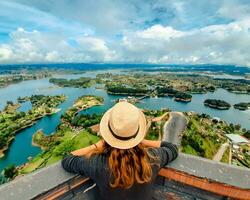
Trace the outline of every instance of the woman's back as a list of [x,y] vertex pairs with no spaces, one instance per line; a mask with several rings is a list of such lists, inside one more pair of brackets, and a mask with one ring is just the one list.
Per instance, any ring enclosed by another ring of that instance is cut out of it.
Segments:
[[[62,165],[64,169],[70,172],[77,173],[91,178],[97,185],[98,192],[95,194],[99,197],[95,199],[104,199],[121,200],[130,199],[128,200],[139,199],[151,199],[153,192],[153,184],[160,169],[173,160],[177,157],[178,153],[177,147],[171,143],[165,142],[161,142],[161,148],[148,148],[149,160],[151,166],[152,172],[151,179],[149,182],[140,184],[141,183],[135,183],[130,187],[126,189],[119,187],[111,187],[110,183],[111,183],[113,179],[111,169],[110,171],[108,154],[97,154],[93,155],[89,158],[70,155],[64,158],[62,162]],[[130,177],[131,179],[134,177]]]

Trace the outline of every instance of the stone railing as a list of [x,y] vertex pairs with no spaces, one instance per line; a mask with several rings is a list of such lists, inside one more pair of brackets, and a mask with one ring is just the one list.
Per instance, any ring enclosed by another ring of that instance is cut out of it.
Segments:
[[[206,195],[218,195],[221,197],[228,197],[240,199],[250,199],[250,169],[229,165],[189,155],[180,153],[179,157],[173,162],[165,168],[160,171],[159,175],[163,177],[165,181],[171,180],[187,186],[190,188],[195,188],[206,192]],[[69,174],[62,169],[60,163],[57,163],[48,167],[22,177],[19,177],[11,182],[0,186],[0,200],[33,199],[72,199],[75,194],[80,191],[83,191],[91,186],[92,182],[87,178]],[[166,186],[168,185],[163,183],[162,186]],[[82,197],[82,199],[89,199],[85,196],[86,198]]]

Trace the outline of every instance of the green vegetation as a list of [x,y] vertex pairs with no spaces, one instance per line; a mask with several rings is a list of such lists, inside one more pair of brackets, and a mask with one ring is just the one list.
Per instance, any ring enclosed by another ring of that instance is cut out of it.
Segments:
[[154,117],[159,117],[168,112],[170,112],[170,110],[168,109],[163,109],[159,110],[144,110],[144,114],[147,116]]
[[10,179],[14,178],[17,174],[17,170],[15,166],[16,165],[11,165],[7,167],[4,169],[4,175],[6,179]]
[[237,80],[233,80],[229,79],[228,80],[222,79],[215,79],[214,82],[214,84],[218,87],[225,89],[230,92],[237,93],[239,93],[250,94],[250,81],[248,80],[241,79]]
[[225,143],[226,139],[218,126],[212,122],[212,120],[201,115],[196,114],[192,114],[188,116],[187,116],[189,121],[187,125],[187,127],[184,133],[183,134],[181,142],[181,151],[189,154],[196,155],[210,159],[212,159],[222,144]]
[[229,159],[230,147],[227,147],[227,148],[222,157],[221,162],[229,164],[227,163],[229,163]]
[[168,113],[171,111],[168,109],[162,109],[160,110],[145,110],[144,112],[145,116],[146,114],[147,120],[150,126],[147,132],[146,139],[153,140],[161,140],[163,133],[163,127],[165,123],[169,117]]
[[38,73],[33,73],[29,72],[25,73],[16,74],[5,76],[0,77],[0,88],[3,87],[5,87],[11,84],[15,84],[19,83],[23,81],[30,80],[34,80],[39,79],[46,78],[51,76],[51,74],[45,71],[42,71]]
[[77,99],[74,104],[73,107],[69,108],[61,117],[61,119],[65,122],[71,123],[73,120],[76,114],[82,110],[89,108],[93,106],[100,105],[103,103],[104,99],[101,97],[94,96],[89,95],[87,96],[82,96]]
[[82,96],[77,99],[72,107],[67,110],[61,118],[61,123],[58,125],[55,133],[51,135],[46,135],[41,131],[36,132],[33,136],[33,145],[41,147],[44,151],[38,155],[20,169],[18,173],[28,173],[42,167],[47,166],[62,159],[62,157],[72,151],[80,148],[85,147],[97,142],[100,138],[90,128],[92,125],[99,124],[102,116],[94,114],[92,115],[77,115],[75,114],[81,110],[86,109],[97,105],[101,105],[103,101],[103,98],[95,96]]
[[92,86],[95,82],[95,80],[91,78],[85,77],[81,77],[77,79],[70,79],[70,80],[62,78],[53,78],[49,79],[49,82],[59,86],[62,87],[71,87],[82,88],[86,88]]
[[145,138],[149,140],[159,140],[160,136],[161,138],[162,130],[160,129],[161,127],[159,123],[160,122],[151,122],[151,125],[149,129]]
[[185,93],[181,92],[179,92],[175,94],[175,99],[173,100],[177,101],[186,102],[190,102],[192,98],[192,95]]
[[234,107],[235,109],[244,110],[248,110],[250,106],[250,102],[246,103],[247,102],[243,102],[235,104],[234,103]]
[[7,180],[1,173],[0,175],[0,185],[6,183],[7,181]]
[[226,110],[230,108],[232,106],[227,102],[222,100],[212,99],[207,99],[204,101],[204,105],[209,107],[221,110]]
[[7,104],[3,111],[0,112],[0,157],[4,156],[4,153],[8,148],[11,142],[14,138],[16,133],[17,133],[21,130],[33,125],[39,119],[46,115],[50,115],[57,112],[56,106],[57,106],[61,103],[67,99],[64,95],[50,96],[38,95],[34,95],[28,98],[32,103],[32,109],[27,112],[20,112],[16,110],[21,104],[15,104],[12,102],[7,102]]
[[125,94],[137,96],[143,96],[149,93],[150,91],[151,90],[140,88],[133,88],[128,86],[120,85],[107,85],[106,88],[107,88],[107,92],[110,94]]
[[160,96],[174,96],[179,92],[171,87],[158,87],[157,86],[156,91],[159,97]]
[[194,75],[190,75],[167,73],[159,73],[153,74],[140,72],[142,73],[117,74],[113,74],[109,73],[96,75],[98,82],[105,84],[107,88],[113,87],[124,88],[141,89],[145,89],[153,95],[156,91],[157,87],[161,88],[168,88],[168,91],[158,91],[158,94],[166,94],[174,96],[175,92],[183,92],[189,94],[213,92],[218,88],[223,88],[230,92],[239,93],[243,93],[250,94],[250,85],[248,80],[234,80],[218,79],[214,79],[208,76]]
[[250,130],[246,131],[245,131],[243,135],[245,137],[249,139],[250,139]]
[[94,125],[99,123],[101,119],[102,115],[94,114],[90,115],[88,114],[84,115],[86,114],[80,114],[82,115],[78,115],[72,120],[71,124],[74,126],[80,126],[84,128],[86,128]]
[[[48,136],[43,136],[43,138],[41,138],[41,142],[46,146],[43,146],[45,150],[30,161],[19,170],[19,173],[28,173],[40,168],[47,166],[56,162],[62,159],[64,155],[65,155],[69,153],[74,150],[85,147],[97,142],[99,139],[99,137],[88,132],[88,130],[84,129],[78,132],[76,132],[72,129],[67,128],[62,130],[60,129],[56,131],[57,132],[52,135]],[[53,141],[48,143],[44,141]]]

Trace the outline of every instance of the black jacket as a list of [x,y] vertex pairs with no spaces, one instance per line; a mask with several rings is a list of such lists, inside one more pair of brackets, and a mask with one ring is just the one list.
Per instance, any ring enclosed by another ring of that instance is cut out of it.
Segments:
[[161,142],[161,148],[149,148],[148,150],[150,154],[159,158],[156,161],[158,165],[152,164],[152,168],[153,174],[151,182],[146,184],[134,184],[130,189],[112,188],[109,186],[110,180],[110,172],[108,167],[107,156],[103,155],[94,155],[89,158],[82,157],[71,155],[66,156],[62,161],[62,165],[65,170],[72,173],[78,174],[89,177],[96,183],[99,190],[98,199],[102,198],[104,200],[144,200],[151,199],[153,192],[153,184],[155,180],[160,169],[176,158],[178,154],[178,150],[175,144],[165,142]]

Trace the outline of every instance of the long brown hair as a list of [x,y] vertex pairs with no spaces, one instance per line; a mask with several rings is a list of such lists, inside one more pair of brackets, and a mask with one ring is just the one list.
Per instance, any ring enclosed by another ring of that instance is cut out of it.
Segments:
[[96,151],[92,152],[88,155],[89,157],[94,154],[106,154],[108,157],[108,162],[109,168],[112,174],[110,184],[112,188],[120,187],[118,188],[129,188],[136,183],[142,184],[150,182],[152,177],[152,169],[149,160],[151,157],[145,147],[141,144],[129,149],[119,149],[112,147],[105,142],[103,142],[103,149],[97,149]]

